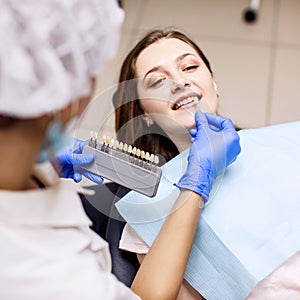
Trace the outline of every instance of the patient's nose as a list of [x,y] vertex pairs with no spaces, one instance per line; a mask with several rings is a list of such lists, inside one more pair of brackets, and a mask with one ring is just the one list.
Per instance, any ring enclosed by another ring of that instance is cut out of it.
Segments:
[[190,81],[183,77],[180,78],[177,78],[179,79],[173,81],[171,85],[171,89],[172,93],[175,93],[182,90],[183,89],[187,87],[190,87]]

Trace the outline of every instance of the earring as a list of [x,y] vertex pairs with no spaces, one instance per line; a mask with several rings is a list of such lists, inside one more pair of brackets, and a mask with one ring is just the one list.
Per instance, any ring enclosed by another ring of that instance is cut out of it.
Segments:
[[153,121],[151,119],[147,118],[146,123],[147,127],[151,127],[153,125]]
[[147,114],[146,113],[143,117],[143,119],[145,123],[147,126],[147,127],[151,127],[153,125],[153,121],[151,117]]
[[213,82],[214,86],[214,88],[218,99],[220,96],[220,94],[219,94],[217,85],[215,81]]

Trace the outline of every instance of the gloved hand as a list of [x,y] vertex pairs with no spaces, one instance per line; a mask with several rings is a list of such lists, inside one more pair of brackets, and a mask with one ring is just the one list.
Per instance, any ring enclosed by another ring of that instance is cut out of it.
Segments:
[[176,185],[179,189],[188,189],[193,191],[202,196],[205,202],[207,202],[215,179],[219,175],[224,171],[227,166],[234,162],[241,149],[239,142],[239,137],[231,120],[212,114],[204,113],[197,111],[195,115],[196,127],[196,131],[191,129],[192,141],[192,145],[189,152],[187,169],[185,173]]
[[91,153],[82,153],[84,145],[84,141],[77,139],[73,139],[73,147],[64,151],[58,155],[52,163],[58,173],[60,177],[68,178],[72,178],[76,182],[80,182],[82,179],[82,175],[96,183],[99,184],[103,183],[103,178],[99,176],[93,174],[88,171],[80,168],[81,166],[86,165],[93,162],[95,156]]

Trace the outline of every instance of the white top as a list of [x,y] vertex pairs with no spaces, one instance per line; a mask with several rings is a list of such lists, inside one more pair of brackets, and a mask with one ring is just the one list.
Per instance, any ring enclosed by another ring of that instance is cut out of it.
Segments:
[[52,185],[46,188],[27,191],[12,191],[0,190],[0,239],[1,243],[0,252],[0,299],[11,300],[41,300],[50,299],[70,300],[109,299],[141,299],[111,274],[111,262],[108,244],[89,228],[91,222],[86,215],[82,207],[76,184],[69,180],[58,180],[52,168],[45,164],[39,171],[39,177],[43,182],[47,182],[47,178],[42,178],[41,174],[46,171]]
[[257,284],[257,285],[247,298],[247,300],[266,300],[264,299],[272,300],[281,299],[279,300],[300,299],[300,251],[292,256],[265,278]]
[[121,238],[119,244],[119,248],[126,251],[133,252],[139,254],[147,254],[149,250],[149,247],[143,240],[136,232],[127,222],[123,230]]

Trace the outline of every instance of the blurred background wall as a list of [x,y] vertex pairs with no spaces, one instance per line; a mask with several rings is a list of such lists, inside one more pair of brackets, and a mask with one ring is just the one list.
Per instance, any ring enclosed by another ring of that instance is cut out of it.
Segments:
[[150,29],[171,26],[181,30],[194,39],[210,60],[216,79],[220,96],[220,114],[232,118],[236,124],[246,128],[251,128],[292,121],[300,120],[300,103],[299,99],[300,79],[300,0],[261,0],[256,23],[246,23],[243,17],[244,10],[249,7],[250,1],[244,0],[121,0],[126,16],[117,57],[107,65],[99,80],[94,100],[86,112],[77,131],[77,137],[88,139],[90,130],[98,131],[107,135],[113,135],[114,129],[113,108],[111,102],[111,97],[118,79],[118,75],[122,60],[139,38]]

